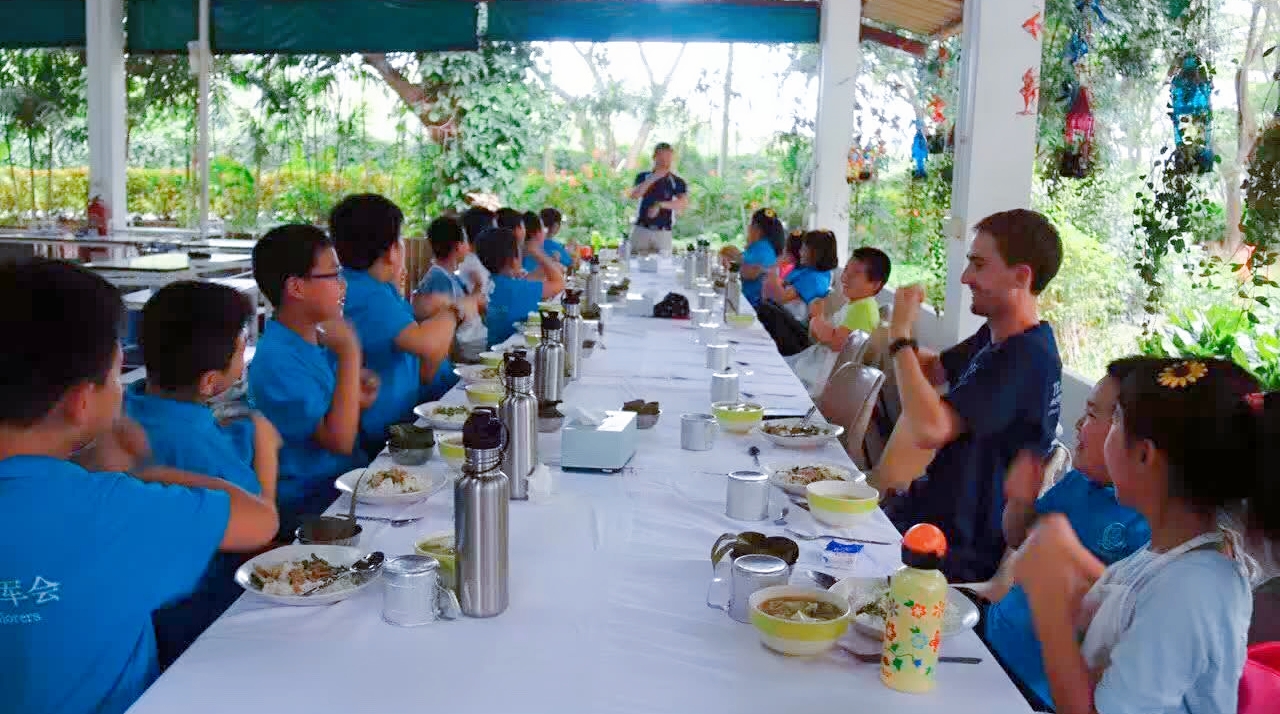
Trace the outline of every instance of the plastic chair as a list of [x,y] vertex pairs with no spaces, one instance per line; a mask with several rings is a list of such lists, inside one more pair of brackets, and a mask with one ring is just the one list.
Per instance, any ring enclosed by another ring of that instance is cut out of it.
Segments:
[[1248,650],[1248,657],[1240,683],[1238,697],[1238,714],[1276,714],[1280,709],[1280,642],[1268,642],[1252,645]]
[[885,380],[882,372],[876,368],[854,363],[842,365],[833,373],[817,402],[819,409],[828,422],[842,426],[845,431],[841,439],[849,456],[862,471],[871,469],[863,444],[876,403]]
[[1044,481],[1040,493],[1041,497],[1060,480],[1072,467],[1071,451],[1059,441],[1055,441],[1052,447],[1046,464]]

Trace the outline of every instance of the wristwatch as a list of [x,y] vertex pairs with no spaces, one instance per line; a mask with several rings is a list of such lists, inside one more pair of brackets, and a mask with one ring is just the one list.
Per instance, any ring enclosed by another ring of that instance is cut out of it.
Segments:
[[918,351],[918,342],[910,338],[902,338],[892,341],[888,348],[888,355],[892,358],[901,350],[909,348],[914,351]]

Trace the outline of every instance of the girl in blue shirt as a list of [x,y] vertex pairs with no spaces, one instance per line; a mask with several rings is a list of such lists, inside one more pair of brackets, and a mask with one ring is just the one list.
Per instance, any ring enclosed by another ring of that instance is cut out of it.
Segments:
[[1228,528],[1223,516],[1235,516],[1264,538],[1280,536],[1280,492],[1275,488],[1273,451],[1280,436],[1280,395],[1256,393],[1257,380],[1236,364],[1219,359],[1143,358],[1121,382],[1117,404],[1104,447],[1104,459],[1119,501],[1144,515],[1152,531],[1147,546],[1107,567],[1079,539],[1066,517],[1054,513],[1039,520],[1014,567],[1015,579],[1026,591],[1056,711],[1062,714],[1225,714],[1236,712],[1252,605],[1248,570],[1239,535]]
[[833,271],[838,265],[837,243],[834,234],[826,229],[807,232],[801,251],[801,264],[790,273],[785,280],[774,278],[766,287],[766,297],[786,308],[788,312],[800,322],[807,324],[812,310],[821,308],[817,301],[830,293]]
[[546,232],[546,236],[543,244],[545,252],[554,259],[558,260],[567,271],[572,271],[575,261],[571,251],[562,243],[556,239],[562,226],[562,215],[560,211],[554,208],[549,207],[543,209],[540,213],[540,217]]
[[520,265],[520,252],[516,237],[509,229],[491,229],[481,234],[475,242],[476,254],[492,275],[493,285],[486,317],[490,345],[499,345],[515,332],[514,323],[524,320],[530,312],[536,311],[540,301],[552,298],[563,290],[564,280],[562,269],[537,246],[532,247],[530,253],[538,263],[540,272],[547,277],[543,280],[533,280],[523,277]]
[[762,208],[753,213],[746,232],[747,248],[739,254],[735,248],[729,248],[722,252],[727,259],[741,261],[740,272],[742,284],[742,294],[753,307],[758,306],[762,296],[762,288],[767,272],[775,266],[784,244],[785,238],[783,224],[772,208]]

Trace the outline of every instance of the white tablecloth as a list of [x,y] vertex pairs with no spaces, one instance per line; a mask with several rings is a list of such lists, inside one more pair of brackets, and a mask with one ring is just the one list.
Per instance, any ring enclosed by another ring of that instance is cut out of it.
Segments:
[[[612,315],[600,347],[585,361],[582,378],[568,387],[567,404],[614,409],[627,399],[661,400],[663,415],[655,429],[639,432],[639,450],[627,469],[617,475],[555,472],[556,492],[545,500],[511,503],[509,610],[494,619],[464,619],[405,630],[381,620],[381,591],[377,583],[351,599],[328,607],[294,608],[268,605],[248,595],[240,599],[130,710],[133,714],[331,712],[567,713],[748,712],[1028,712],[1026,703],[975,635],[967,633],[945,641],[942,654],[983,657],[981,665],[942,665],[934,694],[902,695],[880,684],[877,665],[859,663],[839,649],[814,659],[782,657],[762,647],[754,629],[706,606],[710,546],[722,532],[748,530],[783,534],[773,522],[738,523],[723,516],[727,471],[753,467],[747,448],[760,445],[763,459],[802,458],[804,452],[776,449],[758,437],[721,434],[711,452],[686,452],[679,447],[680,413],[709,409],[709,373],[689,322]],[[726,333],[738,343],[742,388],[770,407],[808,409],[810,401],[759,325]],[[400,529],[368,522],[361,547],[394,555],[412,552],[417,536],[451,529],[452,497],[448,489],[424,503],[398,509],[358,508],[367,515],[425,516],[421,522]],[[868,546],[855,567],[858,575],[884,575],[901,564],[895,546]],[[882,513],[859,530],[872,539],[897,540],[897,534]],[[632,273],[633,289],[673,286],[669,267],[660,275]],[[559,435],[540,435],[542,460],[559,463]],[[801,564],[819,568],[820,542],[802,542]],[[879,651],[876,644],[852,634],[847,638],[863,652]],[[815,454],[849,464],[837,446]],[[809,515],[792,506],[789,520],[804,527]],[[463,401],[456,389],[446,401]],[[347,508],[345,496],[333,508]]]

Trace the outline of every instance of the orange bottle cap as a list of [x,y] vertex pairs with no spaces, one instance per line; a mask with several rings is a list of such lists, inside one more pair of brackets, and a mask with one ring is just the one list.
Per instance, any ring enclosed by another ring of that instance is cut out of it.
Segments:
[[903,540],[903,550],[923,555],[931,555],[941,558],[945,557],[947,550],[946,537],[938,527],[929,523],[921,523],[913,526],[905,533]]

